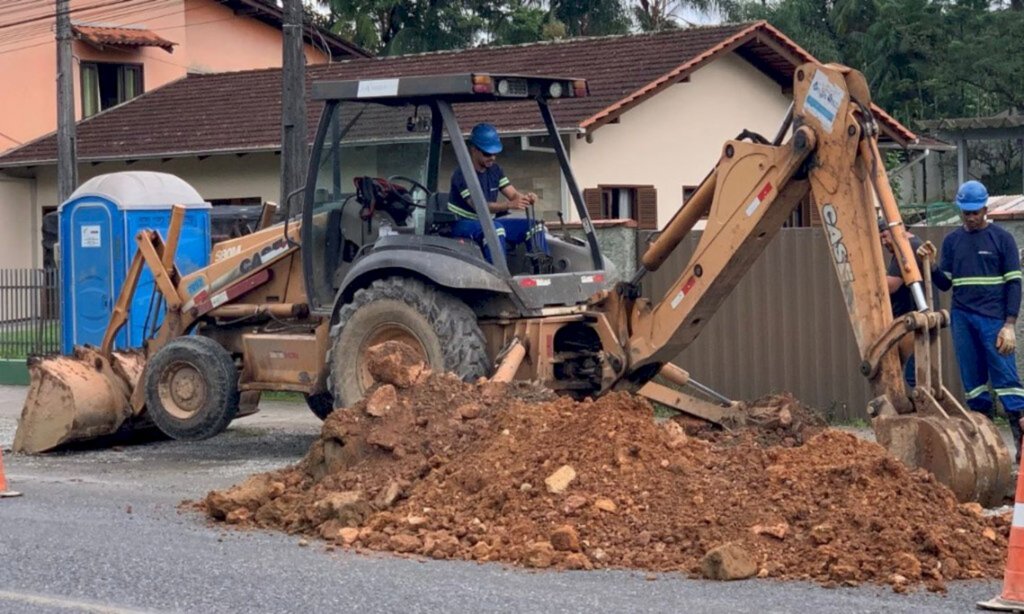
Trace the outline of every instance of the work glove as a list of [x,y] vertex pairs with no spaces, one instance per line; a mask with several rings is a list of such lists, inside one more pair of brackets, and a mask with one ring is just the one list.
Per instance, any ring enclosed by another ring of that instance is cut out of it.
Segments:
[[1011,354],[1015,351],[1016,343],[1016,339],[1015,328],[1013,324],[1006,323],[999,331],[996,342],[996,348],[999,353],[1003,355],[1007,355]]
[[916,251],[917,257],[924,258],[926,257],[930,259],[934,262],[937,252],[935,246],[930,241],[926,241],[921,245],[920,245]]

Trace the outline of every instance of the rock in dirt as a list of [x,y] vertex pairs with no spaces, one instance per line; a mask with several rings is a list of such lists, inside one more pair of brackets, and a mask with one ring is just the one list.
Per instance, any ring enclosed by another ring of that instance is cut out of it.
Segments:
[[369,348],[366,353],[367,369],[375,381],[384,384],[391,384],[400,388],[407,388],[415,384],[425,368],[424,364],[407,345],[394,341],[388,341]]
[[[655,424],[648,402],[621,392],[577,403],[525,382],[498,386],[464,383],[448,374],[428,373],[391,348],[376,371],[396,391],[397,401],[380,416],[367,413],[365,401],[331,414],[303,461],[292,467],[252,477],[236,487],[209,494],[201,505],[211,519],[238,527],[264,528],[369,549],[415,554],[438,559],[482,560],[557,569],[622,568],[702,575],[706,559],[713,575],[811,580],[827,586],[868,582],[889,585],[902,592],[924,582],[932,590],[951,578],[1002,578],[1009,527],[1009,514],[987,514],[959,504],[950,491],[925,472],[909,470],[875,444],[826,427],[792,397],[779,395],[748,404],[754,421],[726,432],[676,420],[678,428]],[[467,419],[457,409],[476,405],[480,415]],[[733,544],[725,553],[709,554],[723,544]]]
[[564,492],[576,477],[576,472],[572,466],[564,465],[550,475],[544,480],[549,492],[556,494]]
[[725,581],[745,579],[754,576],[758,571],[756,562],[749,552],[737,544],[729,543],[714,548],[707,553],[701,563],[701,569],[704,576],[709,579]]
[[398,401],[397,392],[394,386],[390,384],[384,384],[372,392],[366,402],[366,413],[372,416],[379,417],[383,417]]
[[751,530],[754,534],[761,535],[767,535],[780,540],[784,539],[788,533],[790,528],[788,523],[783,522],[778,524],[766,525],[754,525]]
[[580,549],[580,543],[578,534],[575,528],[570,525],[563,525],[551,533],[550,542],[552,546],[556,551],[571,552],[578,552]]
[[359,530],[352,527],[346,527],[339,530],[338,536],[346,546],[350,546],[359,538]]
[[388,544],[390,548],[396,552],[405,553],[417,551],[422,545],[421,541],[417,536],[403,534],[399,534],[391,537]]
[[919,580],[922,575],[922,567],[920,562],[916,556],[907,552],[899,552],[894,555],[891,565],[891,570],[908,580]]
[[481,412],[481,408],[479,404],[475,403],[467,403],[457,407],[456,413],[464,420],[470,420],[479,417]]
[[528,548],[524,562],[528,567],[539,568],[548,568],[553,564],[555,557],[555,551],[551,543],[544,541],[531,543]]

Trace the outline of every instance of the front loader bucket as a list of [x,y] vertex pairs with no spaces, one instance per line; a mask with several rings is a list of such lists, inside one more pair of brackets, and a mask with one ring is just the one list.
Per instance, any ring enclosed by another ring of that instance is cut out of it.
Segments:
[[1009,455],[995,426],[985,417],[968,412],[963,417],[915,414],[879,416],[871,422],[878,442],[908,466],[930,471],[938,481],[948,486],[960,501],[976,501],[985,506],[999,505],[1008,491],[1011,480]]
[[13,450],[20,453],[37,453],[47,451],[70,442],[90,439],[117,432],[132,415],[129,399],[131,387],[141,374],[142,358],[133,354],[116,354],[114,360],[114,365],[95,349],[76,346],[74,355],[39,359],[29,362],[30,386],[15,436]]

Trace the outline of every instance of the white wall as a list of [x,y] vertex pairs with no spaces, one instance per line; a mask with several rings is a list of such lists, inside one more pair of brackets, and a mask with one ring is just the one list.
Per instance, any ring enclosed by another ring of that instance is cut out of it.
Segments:
[[[202,160],[192,157],[162,162],[158,160],[143,160],[130,165],[123,162],[79,165],[79,184],[101,174],[130,170],[148,170],[170,173],[186,179],[206,200],[224,198],[255,197],[276,202],[280,200],[279,191],[280,157],[271,153],[261,153],[238,157],[233,155],[212,157]],[[5,223],[0,227],[0,268],[42,266],[41,229],[42,212],[45,207],[58,207],[56,168],[50,166],[36,168],[36,177],[31,179],[12,178],[0,173],[0,212]]]
[[791,100],[776,82],[733,53],[716,60],[693,73],[689,82],[673,85],[621,115],[619,123],[606,124],[594,132],[590,144],[584,139],[574,139],[571,144],[571,160],[581,189],[596,187],[600,184],[654,185],[658,193],[658,224],[662,227],[681,204],[683,185],[698,185],[720,157],[722,145],[746,128],[772,139],[784,117]]
[[[259,197],[264,200],[279,201],[279,191],[280,157],[269,152],[242,156],[216,156],[200,160],[194,157],[171,160],[167,162],[156,160],[143,160],[129,165],[121,162],[102,163],[98,165],[84,164],[79,165],[79,184],[97,175],[130,170],[145,170],[163,172],[177,175],[189,183],[206,199],[242,197]],[[37,207],[57,206],[56,167],[39,167],[37,178],[38,193]]]
[[29,268],[41,266],[41,216],[38,209],[33,206],[34,198],[34,181],[27,179],[8,178],[0,176],[0,220],[4,220],[0,227],[0,268]]

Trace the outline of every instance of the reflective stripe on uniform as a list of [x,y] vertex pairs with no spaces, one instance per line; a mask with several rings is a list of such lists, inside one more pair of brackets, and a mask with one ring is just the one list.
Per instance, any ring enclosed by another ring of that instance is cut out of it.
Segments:
[[986,385],[982,385],[975,388],[970,391],[966,392],[965,397],[967,399],[974,399],[987,392],[988,388],[986,383]]
[[981,286],[1000,285],[1005,283],[1004,277],[1001,276],[997,277],[962,277],[953,279],[952,284],[954,287],[961,286]]
[[1024,276],[1021,271],[1011,271],[1003,275],[1003,280],[1008,281],[1018,279],[1022,279]]
[[464,219],[471,220],[477,220],[478,216],[474,214],[467,212],[460,207],[452,203],[448,203],[447,207],[448,211]]
[[1019,396],[1024,397],[1024,388],[1010,387],[1012,388],[999,388],[995,389],[996,394],[1001,397],[1004,396]]
[[471,192],[468,188],[461,191],[460,194],[462,197],[467,199],[471,197]]
[[509,185],[510,184],[510,180],[506,177],[502,176],[499,180],[498,185],[499,189]]

